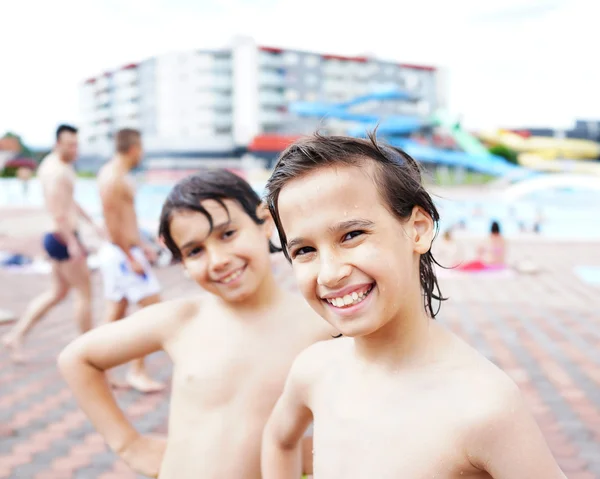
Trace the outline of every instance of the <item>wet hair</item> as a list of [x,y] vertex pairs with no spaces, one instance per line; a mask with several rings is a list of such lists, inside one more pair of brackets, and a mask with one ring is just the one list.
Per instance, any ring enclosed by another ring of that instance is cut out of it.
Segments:
[[128,152],[131,147],[135,145],[141,141],[141,134],[138,130],[130,128],[123,128],[118,131],[115,136],[115,146],[118,153],[125,154]]
[[78,131],[76,127],[66,124],[63,124],[59,125],[56,131],[56,141],[59,141],[61,135],[66,132],[69,133],[77,134]]
[[[200,203],[206,200],[214,200],[224,208],[229,216],[229,212],[224,202],[226,198],[237,202],[248,216],[258,225],[263,224],[264,220],[257,216],[257,209],[261,202],[260,197],[243,178],[225,169],[206,169],[185,178],[177,183],[169,193],[162,207],[158,234],[175,259],[181,260],[181,252],[173,240],[170,230],[171,221],[176,212],[187,211],[193,211],[203,214],[209,222],[211,233],[214,226],[212,216]],[[271,253],[282,251],[269,241],[269,249]]]
[[501,232],[500,226],[498,222],[497,221],[493,221],[491,225],[490,232],[493,234],[500,234]]
[[[364,139],[342,136],[324,136],[318,133],[301,139],[292,144],[281,154],[267,183],[267,202],[279,234],[284,253],[287,259],[291,262],[287,246],[287,240],[278,211],[278,199],[281,191],[289,182],[317,169],[339,165],[346,165],[364,168],[369,160],[374,166],[374,182],[384,203],[392,214],[401,221],[408,220],[415,205],[421,208],[433,219],[437,234],[439,214],[430,195],[422,185],[421,170],[416,161],[402,150],[377,142],[375,130]],[[433,257],[431,249],[420,257],[420,280],[426,312],[434,319],[440,308],[440,302],[446,299],[442,296],[434,268],[434,264],[440,265]],[[432,306],[433,300],[438,301],[437,311]]]

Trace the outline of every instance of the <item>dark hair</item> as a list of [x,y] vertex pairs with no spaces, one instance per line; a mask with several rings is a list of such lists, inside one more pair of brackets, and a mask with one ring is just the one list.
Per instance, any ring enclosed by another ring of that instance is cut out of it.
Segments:
[[493,221],[491,225],[491,230],[490,230],[492,234],[500,234],[501,232],[499,223],[497,221]]
[[[282,189],[289,181],[299,178],[316,169],[340,164],[363,167],[366,161],[372,161],[375,166],[375,175],[373,179],[385,204],[393,215],[402,220],[409,218],[415,206],[419,206],[429,214],[433,220],[437,230],[439,215],[431,197],[422,185],[420,168],[416,161],[403,151],[377,142],[375,131],[368,134],[368,140],[342,136],[324,136],[319,133],[299,140],[287,148],[281,155],[267,184],[267,202],[279,234],[284,253],[291,262],[287,249],[287,241],[278,212],[278,198]],[[431,249],[420,257],[420,281],[424,296],[425,309],[433,319],[440,310],[434,311],[431,300],[443,301],[433,264],[440,264],[434,259]]]
[[76,134],[79,130],[75,127],[70,125],[64,124],[60,124],[62,125],[59,125],[56,131],[56,141],[59,141],[61,135],[65,132]]
[[[226,169],[207,169],[187,177],[177,183],[170,192],[163,205],[160,217],[159,235],[175,259],[181,259],[181,253],[171,236],[170,225],[173,214],[179,211],[194,211],[203,214],[209,222],[211,232],[213,227],[213,219],[206,209],[200,203],[209,199],[217,202],[229,213],[223,200],[228,199],[236,201],[250,218],[257,224],[263,224],[264,220],[257,216],[257,208],[261,202],[260,197],[244,179]],[[271,253],[282,251],[269,241],[269,248]]]
[[118,131],[115,136],[115,144],[117,152],[124,154],[128,152],[131,147],[140,142],[141,138],[141,134],[139,130],[134,129],[130,128],[123,128]]

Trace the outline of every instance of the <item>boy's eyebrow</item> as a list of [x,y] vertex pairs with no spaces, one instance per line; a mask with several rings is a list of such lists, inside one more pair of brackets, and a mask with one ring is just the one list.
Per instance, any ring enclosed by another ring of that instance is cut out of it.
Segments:
[[[331,234],[338,234],[344,231],[360,229],[370,229],[374,227],[374,223],[371,221],[363,219],[354,219],[340,222],[333,225],[328,228],[328,232]],[[296,246],[305,242],[305,238],[300,237],[292,239],[288,242],[287,246],[288,250]]]
[[[215,231],[220,231],[226,228],[231,225],[231,221],[227,221],[213,226],[211,234]],[[198,243],[204,241],[199,241],[195,239],[192,239],[180,247],[181,252],[187,248],[197,245]]]
[[335,234],[343,231],[347,231],[353,229],[369,229],[374,227],[374,222],[364,219],[353,219],[351,220],[343,221],[339,223],[333,225],[328,228],[329,233]]

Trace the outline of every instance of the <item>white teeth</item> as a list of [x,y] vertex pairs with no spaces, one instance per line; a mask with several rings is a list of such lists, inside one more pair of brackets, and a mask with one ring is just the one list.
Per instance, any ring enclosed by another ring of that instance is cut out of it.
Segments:
[[231,282],[241,275],[242,271],[243,273],[243,268],[242,268],[238,270],[237,270],[228,276],[224,278],[221,282],[226,284]]
[[360,293],[354,292],[350,294],[346,295],[342,297],[332,298],[328,298],[327,300],[330,304],[339,308],[356,304],[364,300],[370,292],[372,288],[369,288],[369,290]]

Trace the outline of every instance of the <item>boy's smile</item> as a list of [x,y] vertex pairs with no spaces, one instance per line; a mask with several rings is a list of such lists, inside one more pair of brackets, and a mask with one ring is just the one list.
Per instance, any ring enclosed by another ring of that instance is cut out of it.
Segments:
[[231,272],[219,278],[214,280],[215,282],[223,284],[232,286],[240,282],[240,278],[245,270],[247,265],[243,266],[235,269]]
[[349,312],[354,312],[358,308],[353,308],[364,302],[367,297],[369,297],[375,286],[375,283],[369,283],[365,284],[360,284],[349,286],[338,291],[326,294],[321,298],[341,314],[346,314]]

